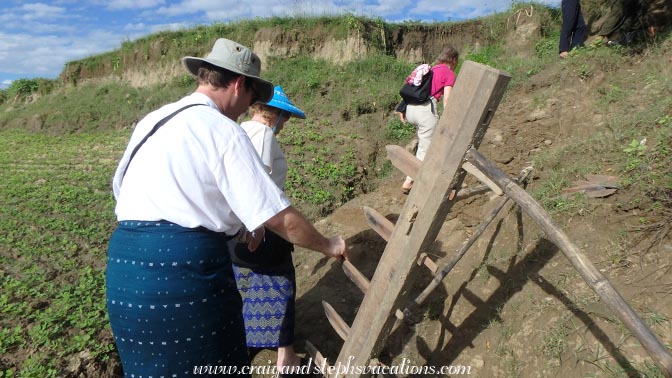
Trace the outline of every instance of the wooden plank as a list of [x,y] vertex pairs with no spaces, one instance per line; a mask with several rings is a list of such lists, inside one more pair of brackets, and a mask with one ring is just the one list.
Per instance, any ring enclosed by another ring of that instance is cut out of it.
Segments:
[[662,371],[665,376],[672,377],[672,354],[668,351],[601,272],[594,265],[555,223],[541,205],[497,167],[488,161],[476,149],[470,149],[464,157],[503,189],[507,196],[514,200],[529,217],[545,232],[548,237],[562,252],[582,277],[591,289],[595,291],[606,305],[610,308],[639,341]]
[[[393,145],[386,145],[387,157],[391,160],[392,164],[409,177],[416,177],[417,173],[421,166],[422,162],[401,146]],[[485,193],[492,190],[498,195],[502,195],[502,191],[494,183],[491,182],[471,188],[461,189],[458,193],[455,199],[457,201],[475,195]],[[468,168],[474,172],[478,171],[470,163]],[[486,176],[480,175],[479,181],[488,180]],[[465,168],[464,163],[462,168]]]
[[469,162],[463,162],[462,168],[477,179],[482,183],[490,188],[493,192],[499,196],[503,194],[502,190],[484,174],[477,169],[474,165]]
[[417,261],[418,266],[419,265],[425,265],[433,275],[438,271],[438,267],[434,261],[425,253],[423,253],[425,252],[421,253]]
[[325,314],[329,322],[338,335],[344,340],[346,339],[349,332],[350,328],[347,324],[331,305],[327,301],[322,301],[323,309],[324,307]]
[[395,167],[408,176],[415,178],[417,175],[422,163],[422,161],[418,159],[406,149],[397,145],[387,145],[386,148],[388,158]]
[[370,285],[369,280],[348,260],[342,260],[341,262],[343,270],[345,274],[365,295],[368,290]]
[[[377,354],[387,338],[387,333],[393,324],[393,308],[420,251],[425,250],[433,243],[454,201],[448,199],[451,191],[460,188],[467,172],[460,169],[464,155],[469,146],[479,146],[510,78],[507,73],[470,61],[464,61],[443,115],[440,120],[424,160],[415,179],[414,188],[407,199],[365,296],[338,357],[337,362],[343,365],[349,363],[353,366],[366,366],[372,354]],[[347,372],[346,377],[358,377],[357,372]]]
[[455,201],[461,200],[472,196],[481,194],[486,193],[490,191],[490,188],[486,185],[480,185],[471,188],[467,188],[461,189],[458,192],[456,196]]
[[367,224],[386,241],[388,241],[391,235],[394,228],[394,224],[389,220],[373,209],[365,206],[363,206],[364,213],[367,221]]

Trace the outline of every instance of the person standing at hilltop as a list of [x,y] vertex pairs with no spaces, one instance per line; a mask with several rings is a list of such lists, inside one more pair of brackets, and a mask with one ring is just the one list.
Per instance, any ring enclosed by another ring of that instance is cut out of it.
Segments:
[[186,56],[181,60],[185,68],[197,78],[197,87],[194,93],[150,113],[138,123],[114,175],[113,186],[118,224],[109,241],[106,274],[106,303],[113,335],[126,377],[181,377],[209,370],[207,366],[242,369],[250,364],[242,315],[242,302],[235,282],[226,242],[241,232],[247,232],[249,249],[255,249],[263,238],[265,226],[293,244],[321,252],[330,257],[346,257],[346,244],[340,236],[325,238],[296,210],[266,172],[248,136],[235,121],[255,101],[269,101],[273,93],[273,84],[259,77],[261,63],[257,55],[246,47],[223,37],[216,41],[210,53],[204,58]]
[[559,58],[566,58],[572,49],[583,46],[586,39],[586,25],[581,11],[580,0],[562,0],[561,3],[562,23],[559,44]]
[[[459,53],[453,46],[447,46],[441,53],[436,60],[437,64],[430,68],[432,72],[432,80],[429,100],[419,104],[407,104],[405,109],[398,108],[402,122],[405,121],[413,125],[417,128],[418,138],[418,145],[415,156],[420,160],[423,160],[432,138],[435,129],[438,124],[439,119],[438,106],[438,100],[442,99],[444,112],[447,106],[448,100],[456,79],[455,70],[458,63]],[[407,195],[410,191],[414,182],[412,177],[407,177],[402,185],[402,192]]]

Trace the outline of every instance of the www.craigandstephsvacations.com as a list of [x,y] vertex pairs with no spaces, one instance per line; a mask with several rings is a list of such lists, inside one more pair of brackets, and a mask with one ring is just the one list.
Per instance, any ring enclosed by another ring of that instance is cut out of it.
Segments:
[[350,357],[345,364],[339,362],[335,365],[329,365],[323,360],[321,364],[316,363],[312,358],[308,359],[306,364],[300,367],[284,367],[281,372],[276,366],[246,366],[242,367],[219,365],[209,365],[193,366],[193,375],[255,375],[273,378],[277,378],[281,374],[317,374],[325,376],[331,376],[336,375],[341,376],[349,374],[366,375],[386,375],[390,374],[395,375],[437,375],[441,376],[450,375],[471,375],[471,366],[458,365],[440,366],[419,366],[410,364],[410,360],[404,357],[399,365],[376,365],[364,366],[351,364],[355,357]]

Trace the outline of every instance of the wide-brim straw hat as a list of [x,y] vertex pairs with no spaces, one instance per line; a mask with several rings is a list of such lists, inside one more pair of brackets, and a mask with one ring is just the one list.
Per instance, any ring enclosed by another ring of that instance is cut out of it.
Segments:
[[305,113],[291,102],[281,86],[277,85],[274,89],[272,99],[268,102],[265,105],[277,108],[285,111],[289,113],[293,116],[299,118],[304,119],[306,118]]
[[252,79],[253,83],[252,87],[256,95],[257,100],[261,102],[266,102],[270,101],[273,95],[273,84],[269,81],[260,78],[261,64],[260,58],[248,48],[236,42],[223,38],[219,38],[215,43],[210,53],[205,58],[186,56],[181,60],[186,69],[193,75],[197,75],[199,69],[204,62],[209,63],[217,67],[225,69],[229,71],[243,75]]

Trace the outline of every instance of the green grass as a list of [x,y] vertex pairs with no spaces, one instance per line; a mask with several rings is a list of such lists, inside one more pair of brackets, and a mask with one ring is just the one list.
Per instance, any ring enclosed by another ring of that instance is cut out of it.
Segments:
[[113,201],[110,189],[110,178],[116,165],[117,158],[126,142],[127,134],[120,132],[75,135],[66,137],[15,131],[0,131],[0,197],[1,201],[0,228],[0,280],[3,290],[0,296],[0,354],[10,353],[18,349],[39,351],[17,365],[16,373],[21,377],[52,377],[61,376],[63,362],[69,356],[85,350],[96,356],[106,359],[113,348],[107,323],[104,296],[103,272],[107,241],[114,223]]
[[568,338],[572,331],[569,325],[570,319],[564,318],[556,321],[556,324],[546,331],[543,337],[543,352],[545,356],[561,362],[563,356],[568,350],[569,345],[568,342]]
[[[657,59],[643,61],[642,66],[629,77],[612,77],[594,90],[595,105],[607,116],[604,125],[594,128],[592,134],[567,146],[536,155],[534,159],[535,166],[544,172],[544,181],[531,187],[533,194],[549,211],[568,214],[575,214],[586,207],[584,197],[561,198],[561,190],[588,173],[603,173],[607,170],[618,177],[624,189],[634,189],[638,194],[633,200],[641,203],[644,208],[649,209],[670,207],[669,193],[672,189],[672,139],[672,98],[668,95],[672,90],[672,78],[669,73],[669,69],[658,66]],[[626,59],[623,51],[608,49],[587,49],[580,49],[577,56],[585,59],[572,59],[563,67],[576,78],[583,79],[598,72],[610,72],[613,68],[605,61],[622,62]],[[665,54],[653,48],[649,54]],[[575,159],[580,155],[584,159]]]
[[411,125],[407,123],[403,123],[400,119],[396,118],[390,118],[387,123],[387,137],[393,141],[405,141],[414,136],[416,132],[416,128]]

